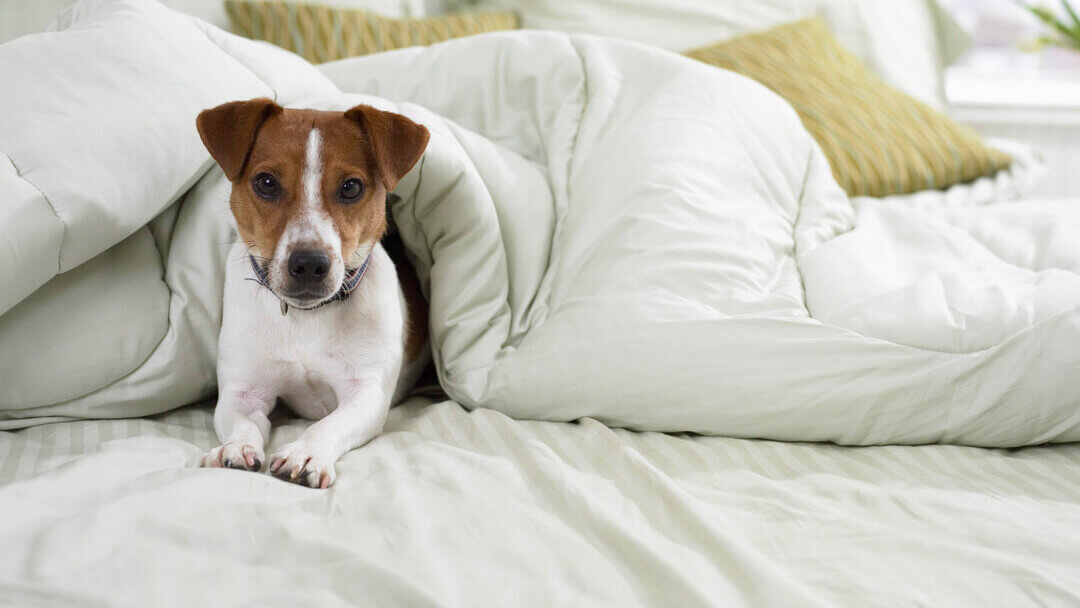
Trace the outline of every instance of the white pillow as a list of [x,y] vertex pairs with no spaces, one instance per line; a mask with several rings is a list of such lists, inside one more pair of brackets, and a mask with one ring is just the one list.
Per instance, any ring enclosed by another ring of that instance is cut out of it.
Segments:
[[817,14],[824,18],[838,39],[888,82],[909,94],[940,109],[945,106],[941,70],[968,45],[967,37],[935,0],[919,1],[901,0],[680,0],[479,0],[477,8],[515,11],[520,15],[522,28],[589,33],[623,38],[676,51],[707,45],[740,34],[764,29]]
[[[75,0],[0,0],[0,44],[27,34],[41,32],[56,14],[76,2]],[[323,4],[371,10],[390,17],[421,16],[426,13],[424,0],[317,0]],[[229,21],[225,11],[223,0],[161,0],[163,4],[181,12],[197,17],[225,30],[229,30]]]

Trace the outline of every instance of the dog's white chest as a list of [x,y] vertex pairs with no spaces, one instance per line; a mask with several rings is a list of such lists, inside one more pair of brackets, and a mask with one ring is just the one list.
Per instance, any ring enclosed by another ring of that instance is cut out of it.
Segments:
[[333,411],[366,383],[376,383],[387,396],[394,394],[402,357],[402,311],[394,276],[392,263],[380,247],[376,253],[376,262],[349,299],[312,310],[291,309],[282,316],[278,301],[268,292],[246,280],[246,267],[238,263],[227,271],[224,318],[219,346],[219,383],[257,390],[278,396],[298,414],[307,418],[319,419]]
[[271,374],[277,378],[279,395],[286,404],[299,415],[311,419],[318,419],[330,413],[337,407],[339,398],[337,392],[343,380],[347,381],[355,371],[343,367],[330,353],[306,352],[298,348],[288,351],[292,356],[269,363]]

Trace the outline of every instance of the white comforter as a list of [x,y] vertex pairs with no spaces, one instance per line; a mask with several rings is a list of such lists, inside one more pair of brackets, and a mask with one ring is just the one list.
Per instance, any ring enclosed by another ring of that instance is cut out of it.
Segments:
[[[0,229],[20,271],[3,274],[0,346],[26,349],[31,355],[0,368],[15,397],[1,405],[9,427],[53,417],[136,415],[173,408],[213,391],[213,339],[219,317],[228,188],[201,148],[193,126],[197,111],[226,99],[268,95],[290,104],[343,109],[363,100],[405,113],[429,126],[434,138],[424,159],[399,187],[395,218],[430,296],[434,353],[442,386],[457,402],[530,418],[569,420],[587,416],[631,428],[861,444],[943,442],[1004,446],[1080,439],[1080,274],[1080,214],[1075,206],[931,210],[897,201],[849,201],[832,179],[825,159],[788,104],[751,80],[654,49],[600,38],[531,32],[495,35],[342,62],[321,72],[278,50],[240,40],[150,2],[86,0],[58,22],[61,31],[0,46],[5,82],[0,147],[15,169],[0,184],[23,215]],[[52,322],[69,328],[75,346],[45,358],[27,344]],[[127,248],[117,264],[149,260],[126,273],[84,269],[117,247]],[[136,309],[99,320],[119,292],[141,296],[123,300]],[[41,286],[60,270],[85,279]],[[81,373],[88,356],[108,373]],[[71,288],[104,306],[79,306]],[[102,353],[102,340],[118,341],[122,347]],[[98,53],[89,69],[78,58]]]

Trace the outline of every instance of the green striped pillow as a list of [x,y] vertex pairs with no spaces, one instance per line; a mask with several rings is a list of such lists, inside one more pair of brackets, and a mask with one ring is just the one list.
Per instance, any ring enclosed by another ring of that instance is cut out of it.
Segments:
[[940,112],[886,84],[837,41],[820,18],[811,18],[684,53],[689,57],[752,77],[788,100],[829,159],[836,180],[851,195],[885,196],[929,189],[942,189],[994,173],[1010,165],[1011,157],[986,146],[973,130],[958,124]]
[[325,5],[276,1],[226,0],[225,5],[234,32],[250,38],[268,41],[298,54],[313,63],[318,63],[412,46],[427,45],[455,38],[493,31],[516,29],[518,25],[517,16],[507,12],[464,13],[425,18],[388,18],[366,10],[330,7]]

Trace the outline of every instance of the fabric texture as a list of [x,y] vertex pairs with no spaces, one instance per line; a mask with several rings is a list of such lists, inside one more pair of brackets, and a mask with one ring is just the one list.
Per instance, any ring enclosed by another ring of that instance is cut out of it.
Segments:
[[943,81],[943,68],[959,56],[969,45],[969,36],[935,0],[698,0],[480,0],[473,5],[479,10],[508,10],[518,13],[523,28],[613,36],[679,52],[711,44],[734,36],[758,31],[814,16],[821,16],[843,45],[852,51],[874,72],[891,85],[938,109],[946,108]]
[[942,113],[893,88],[871,73],[856,57],[837,42],[821,19],[813,18],[686,52],[687,56],[715,66],[729,69],[757,80],[789,101],[828,158],[835,178],[850,196],[882,196],[945,188],[1003,170],[1011,161],[1009,156],[986,146],[974,131],[955,122]]
[[[231,35],[151,1],[108,2],[81,1],[57,17],[48,32],[30,35],[0,46],[0,67],[6,78],[0,96],[0,216],[0,244],[13,270],[0,272],[0,412],[0,418],[49,419],[55,409],[83,418],[148,414],[199,400],[214,391],[214,368],[221,313],[221,270],[235,235],[228,213],[229,184],[219,172],[205,176],[212,164],[193,125],[200,110],[235,99],[267,96],[287,104],[305,95],[332,94],[338,89],[301,59],[281,49]],[[71,87],[78,87],[78,102],[72,102]]]
[[[967,209],[981,229],[973,232],[930,209],[910,209],[895,203],[855,208],[834,181],[828,163],[789,105],[750,79],[677,56],[590,37],[570,37],[572,51],[555,44],[541,53],[534,46],[552,38],[538,33],[495,36],[327,64],[323,71],[343,89],[413,101],[438,114],[455,116],[454,137],[469,162],[442,160],[443,131],[437,126],[422,168],[398,187],[403,205],[393,208],[401,233],[431,291],[433,344],[443,386],[455,401],[471,407],[490,407],[520,418],[572,420],[585,414],[619,427],[853,444],[945,442],[1000,446],[1080,435],[1080,400],[1071,383],[1080,355],[1065,338],[1080,330],[1080,260],[1066,235],[1080,229],[1080,207],[1031,208],[1032,223],[1017,231],[988,209]],[[987,250],[981,238],[995,232],[1055,263],[1020,266]],[[531,160],[510,179],[508,166],[484,158],[488,143],[461,134],[468,128]],[[462,77],[461,69],[498,56],[500,81]],[[436,79],[412,80],[421,65]],[[565,83],[561,92],[533,83]],[[550,179],[551,190],[527,187]],[[520,60],[524,73],[504,69]]]
[[421,46],[456,38],[494,31],[517,29],[517,17],[511,12],[483,12],[454,14],[423,18],[390,18],[371,11],[341,8],[318,4],[300,4],[277,1],[251,0],[226,0],[225,5],[235,32],[249,38],[268,41],[300,55],[309,61],[317,63],[413,46]]
[[[488,409],[467,410],[452,402],[417,397],[391,411],[384,434],[342,458],[334,487],[322,492],[282,482],[265,473],[192,468],[199,456],[216,444],[210,406],[186,408],[146,419],[60,423],[0,434],[0,598],[15,606],[522,606],[1067,606],[1080,604],[1080,444],[999,450],[944,446],[847,448],[835,446],[615,431],[588,417],[575,423],[520,422]],[[271,449],[297,438],[309,423],[274,412]]]
[[[0,0],[0,44],[20,36],[40,32],[56,14],[74,4],[77,0]],[[386,17],[419,17],[425,15],[428,4],[432,6],[434,15],[440,12],[431,0],[324,0],[325,4],[341,8],[373,10]],[[222,29],[229,29],[229,20],[223,0],[159,0],[165,5],[176,10],[198,18]],[[295,4],[295,0],[284,0]]]
[[[1080,440],[1080,399],[1072,379],[1080,364],[1080,252],[1071,244],[1080,229],[1080,207],[1032,207],[1023,222],[978,207],[964,220],[901,204],[855,205],[837,185],[819,147],[786,101],[753,80],[678,55],[619,40],[545,32],[500,32],[329,63],[320,70],[281,48],[232,36],[145,0],[87,0],[74,7],[49,35],[30,36],[0,47],[0,67],[6,75],[0,147],[12,167],[0,172],[2,195],[26,211],[0,224],[1,237],[20,272],[0,274],[7,310],[0,318],[0,351],[24,354],[0,359],[0,428],[72,418],[126,417],[158,413],[212,395],[224,268],[231,262],[252,273],[246,257],[226,255],[234,239],[227,206],[230,185],[203,149],[193,125],[198,110],[226,99],[268,95],[286,104],[338,111],[363,103],[403,113],[431,130],[425,156],[398,186],[392,214],[430,302],[431,345],[441,384],[455,402],[523,418],[571,421],[586,416],[627,428],[857,444],[946,442],[998,447]],[[55,110],[72,86],[87,91],[80,104]],[[112,51],[84,67],[90,44]],[[109,83],[139,81],[135,93]],[[108,275],[118,259],[126,272]]]

